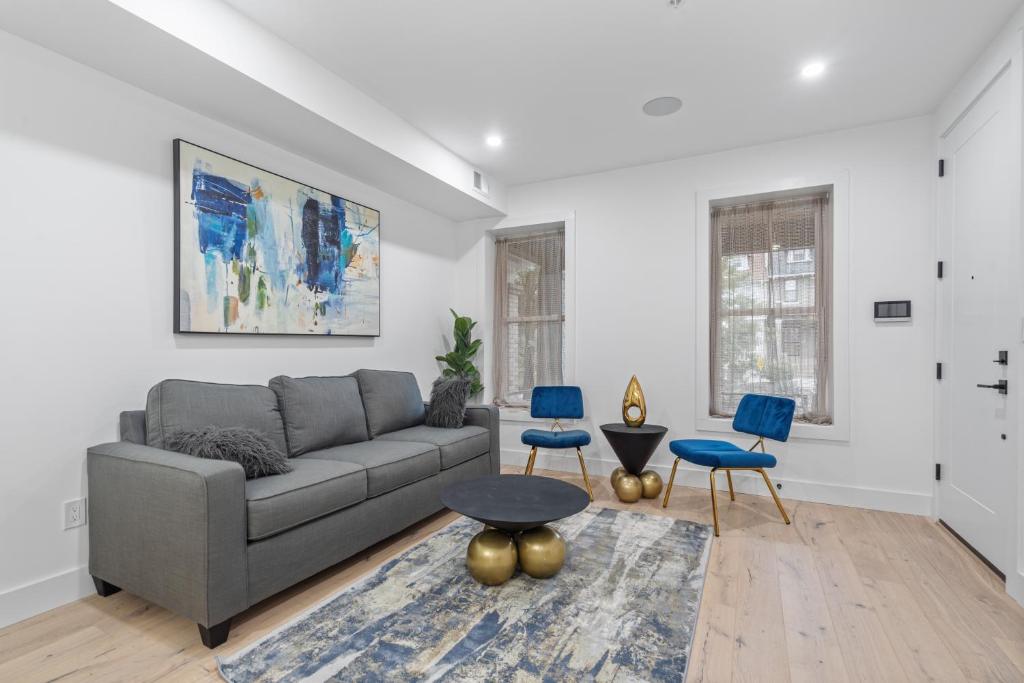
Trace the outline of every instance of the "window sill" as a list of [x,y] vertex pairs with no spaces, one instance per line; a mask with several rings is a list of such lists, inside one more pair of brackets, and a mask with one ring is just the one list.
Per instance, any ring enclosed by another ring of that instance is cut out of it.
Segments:
[[[790,434],[790,440],[815,440],[849,442],[849,425],[838,424],[826,425],[817,425],[794,422]],[[732,428],[732,418],[697,417],[696,430],[702,432],[736,433]]]

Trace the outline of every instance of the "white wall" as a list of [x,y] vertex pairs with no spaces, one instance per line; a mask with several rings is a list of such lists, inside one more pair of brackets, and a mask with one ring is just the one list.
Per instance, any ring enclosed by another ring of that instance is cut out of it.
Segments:
[[[735,184],[769,184],[790,178],[848,173],[850,193],[850,376],[851,435],[848,442],[794,440],[774,448],[781,461],[773,476],[783,484],[782,496],[926,514],[931,510],[933,449],[932,432],[934,273],[932,210],[934,155],[928,117],[924,117],[722,153],[516,187],[509,192],[509,220],[532,215],[576,215],[576,303],[575,379],[584,389],[588,416],[583,425],[596,436],[587,451],[592,470],[608,472],[618,462],[597,428],[602,422],[621,421],[621,399],[631,374],[636,372],[646,394],[649,422],[670,426],[670,431],[651,463],[666,476],[672,459],[667,447],[670,438],[719,438],[723,435],[695,431],[695,338],[708,332],[695,324],[695,201],[700,190]],[[483,265],[486,223],[464,224],[474,237],[460,235],[460,276],[464,282],[487,270]],[[914,320],[906,325],[876,325],[871,318],[873,300],[912,299]],[[503,454],[508,461],[525,461],[518,435],[527,425],[508,422],[502,431]],[[481,318],[489,319],[488,303],[471,294],[461,300]],[[538,462],[574,470],[576,459],[542,459]],[[685,482],[705,487],[706,472],[688,471]],[[748,479],[743,488],[765,494],[762,484]]]
[[[144,407],[147,388],[166,376],[261,384],[276,374],[336,374],[367,366],[414,370],[424,390],[439,372],[432,356],[442,351],[454,289],[455,227],[451,222],[11,36],[0,31],[0,193],[2,244],[0,255],[0,430],[5,474],[0,485],[0,626],[80,596],[88,590],[86,528],[62,531],[62,502],[86,494],[85,448],[115,438],[118,411]],[[378,339],[181,336],[172,335],[172,138],[180,137],[382,210],[382,336]]]

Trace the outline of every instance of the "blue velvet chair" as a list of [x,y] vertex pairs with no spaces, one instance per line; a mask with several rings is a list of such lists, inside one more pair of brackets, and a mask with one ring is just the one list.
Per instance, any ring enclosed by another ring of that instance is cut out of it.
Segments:
[[560,423],[559,419],[581,419],[584,414],[581,388],[574,386],[538,386],[533,389],[531,399],[531,417],[538,418],[552,419],[554,423],[551,430],[531,429],[524,431],[521,437],[522,443],[531,446],[525,474],[532,475],[538,448],[559,449],[575,448],[577,453],[585,485],[590,499],[594,499],[581,448],[591,443],[591,436],[587,431],[578,429],[572,430],[565,430]]
[[[691,439],[672,440],[669,445],[671,452],[677,456],[673,465],[662,505],[667,508],[679,459],[698,465],[710,468],[710,483],[715,536],[719,536],[719,523],[715,475],[718,470],[724,470],[727,476],[730,499],[735,500],[731,474],[735,469],[760,472],[786,524],[790,524],[790,520],[765,470],[778,464],[774,456],[765,452],[764,438],[781,442],[788,440],[796,404],[792,399],[772,396],[749,394],[742,397],[732,424],[734,430],[756,436],[759,440],[747,451],[729,442],[719,440]],[[760,446],[760,454],[753,451]]]

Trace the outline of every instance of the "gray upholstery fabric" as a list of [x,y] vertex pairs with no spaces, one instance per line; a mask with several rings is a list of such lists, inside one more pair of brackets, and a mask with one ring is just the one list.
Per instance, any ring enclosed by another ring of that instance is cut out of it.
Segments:
[[377,441],[406,441],[432,444],[440,448],[441,469],[448,469],[487,452],[490,444],[490,437],[488,429],[479,426],[471,425],[452,429],[421,425],[383,434]]
[[301,456],[299,460],[311,459],[339,461],[358,464],[366,468],[367,486],[367,497],[372,498],[387,492],[437,474],[441,470],[439,450],[431,444],[402,441],[374,440],[315,451]]
[[500,444],[500,423],[498,407],[491,405],[469,405],[467,409],[464,425],[474,425],[487,428],[489,432],[490,443],[489,448],[489,458],[491,465],[490,475],[496,475],[500,473],[500,459],[501,455]]
[[281,375],[270,380],[269,385],[277,396],[283,417],[290,457],[319,449],[368,440],[366,416],[361,399],[358,381],[353,377],[315,377],[293,378]]
[[88,448],[87,463],[90,505],[89,536],[89,573],[208,627],[239,613],[249,605],[246,581],[246,517],[244,490],[245,482],[241,465],[224,461],[207,460],[121,441]]
[[360,502],[367,498],[367,478],[365,469],[357,464],[328,460],[292,459],[291,464],[294,469],[290,473],[248,480],[245,486],[248,538],[254,540],[265,538]]
[[440,491],[451,483],[488,474],[490,466],[487,457],[480,457],[430,477],[278,535],[249,545],[249,589],[251,603],[260,601],[361,551],[442,509]]
[[[500,459],[498,410],[491,406],[468,406],[464,425],[489,429],[487,453],[441,470],[441,451],[430,444],[389,439],[341,446],[314,452],[338,463],[319,463],[313,452],[289,461],[303,471],[250,482],[248,490],[239,464],[202,459],[130,443],[145,436],[150,423],[162,439],[163,429],[184,415],[199,414],[200,427],[211,423],[210,415],[240,415],[225,426],[256,428],[245,420],[278,414],[259,396],[246,395],[248,389],[274,394],[265,387],[236,387],[176,381],[156,386],[145,421],[137,410],[124,413],[121,422],[124,441],[92,447],[87,457],[90,501],[90,573],[207,627],[225,621],[253,604],[380,541],[441,509],[440,490],[454,482],[499,472]],[[360,460],[371,465],[364,473],[367,496],[372,482],[378,495],[318,517],[308,497],[344,506],[326,492],[359,476],[358,472],[337,478],[315,468],[360,466]],[[285,527],[306,513],[316,518],[248,543],[251,521],[256,532]],[[214,409],[206,413],[190,393],[206,394],[206,387],[215,387]],[[275,478],[306,476],[308,488],[295,484],[276,490]],[[401,382],[413,379],[406,373],[394,373]],[[201,384],[198,388],[167,386],[175,384]],[[294,505],[276,502],[296,496]]]
[[288,453],[283,423],[276,396],[272,390],[265,386],[217,384],[184,380],[164,380],[150,390],[147,400],[146,417],[147,445],[158,448],[166,448],[166,437],[175,431],[196,429],[210,425],[220,427],[242,427],[256,430],[266,435],[280,452]]
[[424,423],[425,410],[420,391],[414,375],[407,372],[373,370],[361,369],[354,374],[358,381],[361,395],[366,414],[369,433],[372,438],[384,433]]
[[119,417],[119,434],[121,440],[137,444],[146,445],[146,413],[144,410],[122,411]]

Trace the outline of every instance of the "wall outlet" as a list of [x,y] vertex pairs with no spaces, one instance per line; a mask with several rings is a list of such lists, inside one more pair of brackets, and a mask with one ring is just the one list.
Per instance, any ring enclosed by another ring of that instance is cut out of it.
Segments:
[[79,499],[68,501],[64,503],[64,530],[84,526],[87,522],[87,499],[83,497]]

